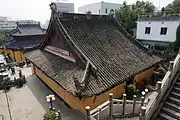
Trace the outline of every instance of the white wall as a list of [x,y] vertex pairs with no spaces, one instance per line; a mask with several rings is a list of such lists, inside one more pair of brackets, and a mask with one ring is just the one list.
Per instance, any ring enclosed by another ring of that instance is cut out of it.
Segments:
[[[121,9],[119,8],[123,6],[121,4],[111,3],[101,2],[101,15],[109,15],[111,9],[113,9],[115,13],[115,8],[116,10]],[[107,8],[107,13],[105,13],[105,11]]]
[[66,13],[74,13],[74,4],[72,3],[56,3],[58,11]]
[[[78,8],[78,13],[80,13],[84,14],[89,11],[91,11],[92,14],[99,14],[99,9],[100,11],[100,15],[109,15],[111,9],[113,9],[115,11],[116,8],[117,10],[121,7],[123,6],[121,4],[111,3],[103,2],[99,2],[101,3],[95,3],[86,5]],[[107,8],[107,13],[105,13],[105,11]]]
[[80,13],[84,14],[89,11],[91,11],[92,14],[99,14],[99,10],[101,9],[101,3],[92,3],[94,4],[89,4],[78,8],[78,13]]
[[[174,42],[176,39],[176,31],[178,26],[180,22],[180,21],[153,21],[149,22],[151,21],[138,21],[137,24],[137,33],[136,38],[142,40],[148,40],[157,41],[170,42]],[[161,27],[167,27],[167,34],[165,35],[160,35]],[[151,27],[151,31],[150,34],[145,34],[145,27]],[[162,22],[163,22],[165,23],[163,24]]]

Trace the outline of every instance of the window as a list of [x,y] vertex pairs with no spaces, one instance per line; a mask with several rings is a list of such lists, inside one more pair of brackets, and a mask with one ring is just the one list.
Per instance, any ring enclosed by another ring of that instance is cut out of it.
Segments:
[[107,9],[105,9],[105,13],[107,13]]
[[145,34],[150,34],[151,28],[152,27],[146,27],[145,30]]
[[167,33],[167,27],[162,27],[160,33],[160,35],[166,35]]

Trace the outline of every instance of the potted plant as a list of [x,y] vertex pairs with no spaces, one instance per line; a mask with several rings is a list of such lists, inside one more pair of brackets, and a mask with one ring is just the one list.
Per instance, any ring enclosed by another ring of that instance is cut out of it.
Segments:
[[51,110],[47,112],[46,112],[43,118],[43,120],[56,120],[56,112]]

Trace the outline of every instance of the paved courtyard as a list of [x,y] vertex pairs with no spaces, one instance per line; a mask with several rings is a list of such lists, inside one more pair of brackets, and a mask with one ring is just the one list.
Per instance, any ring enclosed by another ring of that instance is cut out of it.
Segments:
[[[42,120],[43,118],[44,113],[48,110],[49,105],[50,104],[46,102],[45,96],[49,95],[50,94],[56,94],[41,81],[35,75],[31,75],[31,69],[29,68],[22,68],[22,73],[27,76],[26,77],[27,83],[21,88],[11,88],[6,94],[4,91],[0,91],[0,120]],[[74,110],[69,107],[57,96],[56,95],[56,99],[53,105],[53,106],[61,111],[62,120],[84,120],[84,114],[78,111]]]

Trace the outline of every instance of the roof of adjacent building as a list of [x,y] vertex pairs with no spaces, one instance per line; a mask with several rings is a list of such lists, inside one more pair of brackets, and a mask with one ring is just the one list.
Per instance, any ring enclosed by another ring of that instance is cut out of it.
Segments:
[[[86,96],[90,96],[100,94],[124,82],[135,75],[149,68],[150,68],[161,60],[160,58],[154,55],[149,53],[138,41],[127,38],[121,31],[116,23],[112,20],[106,18],[109,16],[102,16],[98,17],[97,15],[91,17],[91,19],[86,19],[86,15],[78,14],[72,14],[68,13],[64,14],[60,14],[54,13],[54,16],[51,20],[49,30],[51,26],[52,28],[51,24],[55,23],[57,28],[56,30],[60,33],[62,32],[67,36],[66,40],[71,42],[74,47],[74,50],[77,50],[86,60],[90,62],[93,67],[97,69],[97,73],[95,77],[92,73],[88,79],[88,83],[83,91],[81,91],[82,95]],[[77,64],[70,62],[66,65],[70,64],[71,67],[68,68],[68,70],[63,70],[64,66],[66,60],[60,57],[55,56],[48,52],[44,52],[44,50],[36,50],[26,54],[27,57],[37,66],[45,73],[56,81],[61,81],[57,82],[68,91],[70,91],[75,94],[77,89],[71,76],[78,74],[78,82],[82,80],[85,69],[82,70]],[[44,43],[47,43],[49,39],[45,39],[45,41],[42,41],[41,48],[42,49]],[[61,78],[61,72],[65,74],[62,80]],[[49,71],[48,69],[53,69],[54,73]],[[59,70],[58,65],[60,68]]]
[[44,35],[46,32],[46,30],[42,28],[41,28],[40,24],[19,24],[21,23],[17,24],[18,25],[17,28],[9,32],[10,35],[13,36],[22,36],[37,35]]
[[5,44],[6,48],[15,49],[24,49],[25,50],[34,48],[34,49],[38,47],[40,44],[41,40],[39,39],[36,39],[32,40],[11,40],[6,43]]
[[40,45],[41,40],[44,38],[46,31],[45,29],[41,28],[40,23],[35,21],[18,21],[17,26],[18,24],[17,28],[12,30],[7,33],[12,37],[11,40],[7,41],[8,42],[4,45],[8,48],[13,49],[27,49],[25,50],[29,49],[36,48]]
[[164,16],[162,17],[143,17],[139,18],[138,22],[139,21],[180,21],[180,16]]

